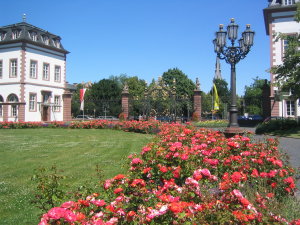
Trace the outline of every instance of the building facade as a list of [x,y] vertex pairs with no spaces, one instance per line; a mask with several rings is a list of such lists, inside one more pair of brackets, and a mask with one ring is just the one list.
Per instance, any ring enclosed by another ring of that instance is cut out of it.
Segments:
[[[266,33],[270,38],[270,66],[272,67],[283,63],[284,53],[287,46],[287,40],[276,40],[275,34],[281,33],[288,35],[292,35],[299,34],[300,30],[300,24],[295,21],[295,15],[297,8],[296,3],[300,1],[300,0],[269,0],[269,4],[267,8],[264,9],[264,17]],[[284,91],[274,85],[276,74],[270,74],[271,88],[270,94],[271,104],[271,116],[278,117],[292,118],[299,117],[300,115],[299,99],[295,99],[292,94],[292,90],[288,91]]]
[[66,121],[71,120],[71,96],[66,79],[66,56],[69,52],[63,48],[60,37],[23,21],[23,22],[11,25],[0,27],[0,121]]

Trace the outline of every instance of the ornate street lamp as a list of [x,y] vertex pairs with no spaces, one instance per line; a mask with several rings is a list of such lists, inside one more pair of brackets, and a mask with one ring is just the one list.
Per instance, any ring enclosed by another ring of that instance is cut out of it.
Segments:
[[[242,37],[238,41],[239,46],[234,46],[236,39],[237,41],[238,30],[238,26],[232,17],[231,22],[227,27],[227,31],[223,31],[223,24],[220,24],[219,29],[216,33],[216,37],[213,41],[214,45],[214,50],[217,54],[220,59],[225,59],[226,62],[231,65],[231,102],[229,111],[230,115],[229,124],[224,133],[228,136],[231,136],[235,134],[242,133],[238,125],[237,118],[238,109],[237,108],[236,85],[236,72],[235,65],[242,59],[244,59],[249,52],[251,47],[253,44],[254,35],[254,31],[250,30],[250,26],[248,23],[246,26],[246,30],[242,33]],[[227,34],[231,43],[228,47],[226,44],[226,38]]]

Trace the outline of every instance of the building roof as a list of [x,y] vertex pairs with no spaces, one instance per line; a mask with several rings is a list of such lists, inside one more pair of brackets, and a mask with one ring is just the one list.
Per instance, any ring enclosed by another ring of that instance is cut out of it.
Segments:
[[20,22],[22,23],[18,23],[10,25],[0,27],[0,45],[22,42],[28,43],[49,49],[67,54],[69,53],[63,46],[61,43],[61,39],[60,36],[51,33],[47,31],[32,25],[25,22]]
[[66,88],[68,89],[72,92],[76,91],[77,89],[76,85],[72,84],[69,84],[67,81]]
[[295,11],[295,13],[297,9],[297,5],[296,4],[290,5],[282,5],[278,4],[276,5],[271,5],[263,10],[264,16],[265,28],[267,36],[268,35],[270,35],[269,30],[269,24],[272,23],[272,16],[271,18],[272,13],[277,12],[282,12]]

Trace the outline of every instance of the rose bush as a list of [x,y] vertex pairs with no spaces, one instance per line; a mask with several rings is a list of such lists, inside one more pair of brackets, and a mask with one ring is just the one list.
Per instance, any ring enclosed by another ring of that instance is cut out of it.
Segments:
[[[53,224],[207,224],[300,224],[300,220],[288,221],[280,215],[276,215],[271,209],[272,201],[280,201],[284,196],[293,195],[295,189],[294,170],[285,163],[278,149],[278,142],[274,139],[268,139],[263,142],[257,143],[252,142],[250,138],[245,136],[236,136],[227,140],[221,132],[203,129],[197,129],[189,125],[185,126],[177,124],[162,124],[158,122],[128,122],[116,123],[112,127],[128,131],[147,132],[160,129],[160,131],[155,140],[143,148],[140,155],[129,155],[130,168],[127,175],[120,174],[104,182],[103,186],[98,192],[81,199],[67,202],[58,207],[53,208],[42,216],[40,225]],[[111,126],[111,122],[95,121],[72,124],[73,128],[102,128]],[[250,195],[249,189],[253,190]]]
[[53,128],[61,128],[84,129],[117,129],[126,131],[130,132],[145,133],[158,133],[160,129],[161,122],[155,120],[147,121],[119,121],[97,120],[90,120],[92,121],[77,122],[63,123],[65,122],[54,121],[49,123],[37,122],[0,122],[0,129],[6,129],[29,128],[46,128],[44,127]]

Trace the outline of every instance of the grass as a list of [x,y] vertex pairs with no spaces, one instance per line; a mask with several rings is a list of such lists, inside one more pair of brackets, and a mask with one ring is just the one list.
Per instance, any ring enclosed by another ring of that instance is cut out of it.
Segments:
[[119,173],[124,173],[127,169],[122,166],[126,157],[130,154],[140,152],[141,148],[152,139],[152,135],[139,134],[113,130],[75,129],[17,129],[7,130],[1,129],[0,134],[1,145],[0,152],[0,224],[6,225],[15,224],[37,224],[39,220],[40,210],[30,203],[31,199],[32,201],[35,184],[31,179],[35,169],[42,167],[49,168],[54,165],[60,170],[63,170],[62,175],[67,176],[66,182],[70,185],[70,191],[95,178],[95,169],[97,164],[102,168],[104,178],[110,178]]
[[226,120],[205,120],[203,121],[199,121],[195,123],[195,126],[200,127],[210,128],[214,128],[227,127],[228,125],[228,121]]
[[298,128],[295,128],[287,130],[279,130],[271,132],[268,134],[272,135],[284,137],[296,138],[300,138],[300,127],[296,127]]

